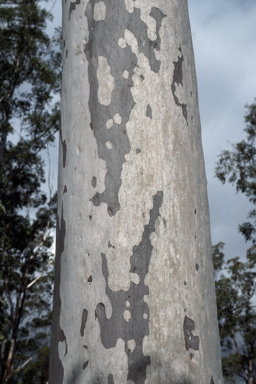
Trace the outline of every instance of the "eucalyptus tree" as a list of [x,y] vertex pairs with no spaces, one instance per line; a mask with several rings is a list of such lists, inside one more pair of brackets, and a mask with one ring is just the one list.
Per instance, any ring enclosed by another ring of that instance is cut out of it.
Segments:
[[57,236],[54,301],[49,383],[104,383],[113,384],[176,383],[213,384],[222,383],[222,377],[210,234],[208,205],[198,106],[195,69],[187,4],[187,0],[110,0],[106,1],[87,0],[63,2],[63,66],[60,137]]
[[231,150],[225,150],[221,152],[215,170],[216,175],[223,184],[227,182],[235,185],[237,192],[244,193],[252,205],[245,223],[238,226],[246,241],[251,242],[245,256],[242,260],[237,256],[225,262],[222,250],[224,243],[220,243],[213,247],[214,252],[215,270],[219,272],[225,269],[228,274],[221,274],[216,280],[217,301],[221,343],[224,354],[222,360],[224,377],[231,382],[237,379],[247,384],[254,384],[256,380],[256,317],[255,304],[256,282],[256,219],[256,147],[255,142],[256,134],[256,102],[246,106],[247,111],[245,117],[246,126],[244,130],[247,137],[240,142],[233,144]]
[[224,184],[228,182],[235,186],[237,192],[244,193],[245,195],[253,205],[251,210],[249,211],[248,216],[249,221],[239,225],[239,230],[243,235],[246,241],[252,241],[252,244],[256,245],[256,240],[255,236],[256,232],[256,209],[254,208],[256,204],[256,98],[253,104],[245,106],[246,110],[245,118],[246,126],[244,129],[247,137],[240,142],[232,144],[232,150],[225,150],[221,151],[215,170],[216,177]]
[[237,256],[225,262],[223,250],[224,244],[220,242],[213,247],[213,255],[215,268],[217,305],[220,334],[220,340],[223,353],[222,362],[224,379],[229,383],[236,383],[254,384],[256,381],[256,316],[255,305],[256,279],[256,263],[255,244],[247,250],[246,261],[242,261]]
[[1,1],[0,10],[0,214],[0,342],[1,347],[0,360],[0,381],[4,383],[17,382],[19,374],[37,354],[39,348],[49,340],[49,333],[53,272],[48,266],[52,255],[51,247],[53,240],[50,231],[55,225],[56,197],[48,201],[43,185],[45,181],[45,165],[41,154],[48,144],[52,143],[59,126],[59,104],[53,99],[54,94],[58,95],[60,90],[60,33],[51,39],[46,30],[48,21],[51,20],[51,15],[43,6],[42,2],[37,0]]

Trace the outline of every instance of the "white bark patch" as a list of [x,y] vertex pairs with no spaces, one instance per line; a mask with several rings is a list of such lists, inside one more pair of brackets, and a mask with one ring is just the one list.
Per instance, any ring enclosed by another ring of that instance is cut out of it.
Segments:
[[98,94],[98,99],[101,104],[107,106],[111,103],[111,95],[115,85],[114,77],[111,75],[110,71],[110,67],[106,58],[102,56],[98,56],[98,60],[97,77],[99,85]]
[[99,2],[95,4],[94,9],[94,20],[97,21],[104,20],[106,15],[106,8],[105,4],[101,1],[99,1]]
[[66,342],[65,340],[61,342],[59,342],[58,347],[58,352],[60,360],[62,360],[64,357],[66,353]]
[[[130,44],[131,49],[134,54],[138,55],[138,42],[134,35],[130,30],[126,29],[125,28],[124,35],[124,40],[129,46]],[[125,45],[126,47],[126,44]]]
[[109,119],[106,123],[106,126],[109,130],[113,125],[113,119]]
[[126,301],[126,306],[129,307],[130,307],[130,302],[128,301]]
[[121,124],[122,122],[122,116],[121,118],[120,113],[119,115],[118,113],[114,115],[114,120],[117,124]]
[[131,314],[129,310],[125,310],[123,315],[125,320],[126,320],[128,323],[131,318]]
[[134,339],[130,339],[132,340],[128,340],[127,344],[128,348],[132,354],[132,352],[133,352],[136,346],[136,343]]
[[108,149],[112,149],[113,147],[112,143],[110,142],[112,141],[108,141],[107,140],[106,145]]
[[[184,104],[186,104],[187,100],[186,102],[186,97],[184,87],[180,84],[177,85],[175,82],[175,95],[177,96],[179,103]],[[182,115],[182,110],[180,114]]]
[[123,73],[123,77],[126,79],[128,79],[129,75],[129,73],[126,69]]
[[130,273],[130,278],[133,283],[137,285],[138,283],[139,285],[140,279],[140,278],[138,274],[134,273]]
[[118,43],[118,44],[121,48],[125,48],[126,47],[126,43],[124,39],[123,38],[119,38]]
[[134,5],[134,1],[132,0],[125,0],[125,5],[128,12],[131,13],[133,12]]

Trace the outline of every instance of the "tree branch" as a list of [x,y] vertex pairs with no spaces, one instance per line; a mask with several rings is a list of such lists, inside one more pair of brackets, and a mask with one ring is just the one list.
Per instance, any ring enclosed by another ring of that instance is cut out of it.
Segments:
[[24,369],[27,364],[32,360],[32,357],[31,357],[19,367],[13,372],[13,374],[17,374],[18,373],[23,369]]

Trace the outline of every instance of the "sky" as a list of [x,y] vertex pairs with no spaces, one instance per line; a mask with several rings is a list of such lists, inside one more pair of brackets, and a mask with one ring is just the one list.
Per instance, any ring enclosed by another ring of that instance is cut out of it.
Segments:
[[[235,188],[228,184],[222,185],[214,175],[214,169],[218,156],[222,150],[232,148],[232,143],[236,143],[245,138],[244,127],[245,104],[251,104],[256,96],[256,0],[188,0],[190,20],[196,65],[202,133],[202,138],[204,151],[210,212],[212,240],[213,245],[222,240],[225,244],[224,252],[227,258],[238,256],[243,258],[248,247],[245,243],[242,235],[238,232],[238,225],[246,221],[250,205],[243,194],[236,194]],[[55,27],[61,24],[61,1],[57,0],[53,10]],[[54,188],[57,188],[57,171],[55,165],[57,161],[57,152],[56,147],[52,154],[51,162],[54,173]]]
[[212,241],[213,245],[222,240],[225,244],[225,253],[228,258],[237,256],[244,257],[248,244],[245,244],[243,237],[238,231],[238,225],[247,220],[247,215],[251,205],[243,194],[236,194],[235,187],[228,184],[223,185],[214,175],[214,169],[218,156],[222,150],[232,148],[232,143],[237,143],[246,137],[243,131],[244,127],[245,104],[251,104],[256,96],[256,0],[188,0],[192,35],[195,57],[198,85],[200,113],[202,130],[202,136],[208,185],[208,193],[210,210]]

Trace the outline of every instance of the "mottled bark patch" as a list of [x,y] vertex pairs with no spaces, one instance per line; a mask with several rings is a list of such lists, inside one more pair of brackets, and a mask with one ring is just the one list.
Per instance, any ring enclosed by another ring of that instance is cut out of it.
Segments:
[[163,192],[158,192],[153,197],[153,207],[150,211],[150,217],[149,224],[145,226],[141,242],[133,247],[133,253],[130,260],[131,267],[130,272],[138,275],[139,280],[136,284],[131,281],[129,291],[122,290],[115,292],[110,289],[108,283],[108,278],[109,274],[106,257],[102,253],[102,269],[106,282],[106,293],[112,305],[112,316],[108,319],[106,315],[104,304],[99,303],[96,310],[101,330],[101,338],[103,346],[108,349],[115,347],[118,338],[122,338],[125,342],[125,348],[128,358],[128,373],[127,380],[131,380],[136,384],[141,384],[145,383],[146,375],[146,368],[150,363],[150,356],[144,356],[142,346],[144,337],[149,334],[149,319],[150,315],[148,305],[144,300],[144,296],[149,294],[149,288],[145,285],[144,280],[148,272],[149,264],[153,247],[151,243],[150,236],[155,230],[155,222],[160,213],[159,211],[163,200]]
[[[122,167],[125,160],[125,155],[131,151],[130,142],[126,130],[126,125],[129,120],[131,111],[135,105],[131,91],[133,84],[132,77],[134,73],[134,69],[138,64],[136,55],[132,51],[129,45],[122,47],[118,45],[119,39],[124,37],[125,30],[129,30],[137,40],[139,53],[143,53],[148,59],[152,71],[159,73],[161,63],[156,57],[154,50],[160,50],[160,30],[162,18],[166,16],[157,8],[152,8],[151,16],[155,18],[157,26],[156,31],[157,38],[153,42],[147,37],[148,27],[142,20],[140,16],[140,10],[135,7],[131,13],[127,11],[124,1],[116,0],[109,0],[105,2],[106,9],[105,18],[100,20],[95,20],[94,16],[95,6],[99,3],[95,0],[89,0],[85,13],[88,23],[89,38],[85,48],[85,52],[88,62],[90,90],[89,107],[91,116],[93,131],[97,144],[99,157],[106,161],[107,171],[105,178],[105,190],[101,193],[97,192],[92,199],[93,205],[98,206],[104,201],[108,206],[108,214],[113,217],[120,208],[118,194],[122,183],[121,178]],[[115,87],[111,95],[111,101],[109,105],[102,105],[98,99],[99,82],[97,76],[98,57],[106,58],[111,74],[114,78]],[[105,143],[112,143],[111,151]],[[121,118],[117,122],[117,113]]]
[[70,3],[69,14],[69,19],[70,21],[72,11],[75,11],[77,5],[81,3],[81,1],[79,0],[74,1],[76,2],[72,2]]
[[109,374],[108,377],[108,384],[114,384],[114,379],[112,374]]
[[195,330],[195,322],[191,319],[189,317],[185,316],[183,326],[183,330],[185,342],[185,347],[187,351],[189,348],[195,350],[199,350],[199,338],[198,336],[194,336],[192,332],[193,331]]
[[85,309],[84,308],[82,314],[81,325],[80,332],[81,336],[84,336],[84,332],[87,320],[88,315],[88,311]]
[[146,116],[150,118],[151,120],[152,118],[152,109],[150,105],[148,103],[147,105],[146,112]]
[[178,98],[175,93],[176,88],[179,84],[183,86],[183,73],[182,64],[184,59],[181,48],[179,48],[180,52],[181,52],[181,56],[179,56],[177,61],[172,63],[174,64],[173,78],[173,81],[171,87],[171,88],[176,105],[181,107],[182,109],[183,115],[188,125],[187,116],[187,105],[179,102]]
[[93,279],[91,274],[87,280],[90,284],[91,283]]
[[93,176],[91,181],[91,185],[95,188],[96,186],[97,180],[95,176]]
[[[154,48],[159,51],[160,50],[160,46],[161,40],[159,32],[160,30],[162,19],[167,16],[158,8],[154,7],[153,6],[149,15],[155,19],[157,25],[156,30],[157,38],[154,42]],[[156,71],[159,72],[160,66],[159,69]]]
[[63,160],[63,168],[65,168],[66,164],[66,155],[67,151],[66,140],[62,140],[62,133],[61,118],[60,119],[60,126],[59,131],[61,144],[62,144]]
[[50,382],[58,384],[63,383],[64,369],[61,361],[59,357],[58,348],[59,342],[65,341],[66,345],[65,355],[68,351],[68,347],[65,334],[60,325],[60,312],[61,308],[60,287],[61,265],[61,256],[64,250],[64,246],[66,231],[66,223],[63,217],[63,206],[62,204],[61,221],[57,214],[56,239],[56,250],[55,265],[54,288],[54,303],[52,323],[52,337],[51,341],[50,362],[50,367],[49,374]]

